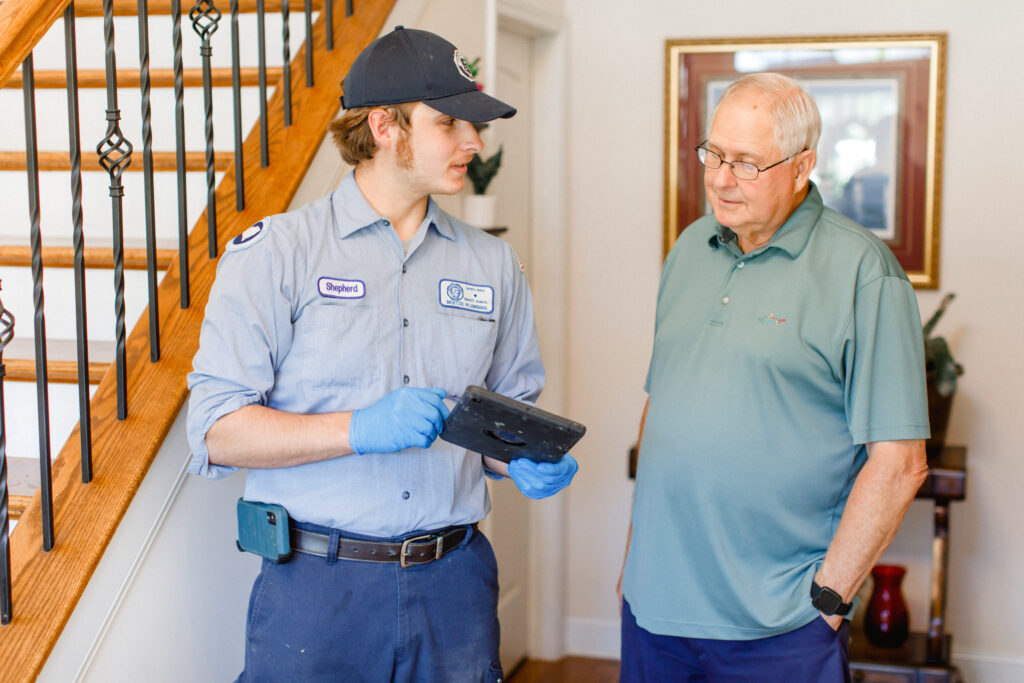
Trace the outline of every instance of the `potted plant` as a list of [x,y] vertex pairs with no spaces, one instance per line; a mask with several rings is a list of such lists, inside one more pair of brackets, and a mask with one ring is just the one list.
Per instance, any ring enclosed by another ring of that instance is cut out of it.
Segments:
[[936,325],[945,312],[949,304],[955,297],[955,293],[949,293],[942,300],[939,306],[923,327],[929,418],[931,426],[931,437],[927,442],[927,449],[929,456],[937,455],[945,445],[945,436],[950,416],[952,400],[957,388],[958,377],[963,374],[963,367],[954,360],[946,340],[942,337],[933,337],[932,333]]
[[503,148],[499,148],[498,152],[485,161],[478,154],[467,164],[467,175],[472,185],[474,194],[465,197],[463,204],[463,220],[470,224],[480,228],[490,228],[495,226],[497,197],[486,195],[487,188],[499,170],[502,158]]

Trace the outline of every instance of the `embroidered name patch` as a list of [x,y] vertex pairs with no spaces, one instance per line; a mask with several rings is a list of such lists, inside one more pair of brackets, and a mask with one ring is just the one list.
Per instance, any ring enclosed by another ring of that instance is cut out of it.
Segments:
[[365,282],[358,280],[349,280],[325,277],[321,277],[318,281],[318,289],[321,296],[344,299],[354,299],[363,298],[366,293]]
[[231,252],[239,251],[250,247],[254,244],[262,239],[269,231],[265,229],[265,225],[264,221],[259,221],[231,240],[229,242],[226,247],[226,251]]
[[492,313],[494,308],[494,291],[492,287],[483,285],[476,285],[448,279],[442,279],[439,283],[439,299],[441,306],[479,313]]

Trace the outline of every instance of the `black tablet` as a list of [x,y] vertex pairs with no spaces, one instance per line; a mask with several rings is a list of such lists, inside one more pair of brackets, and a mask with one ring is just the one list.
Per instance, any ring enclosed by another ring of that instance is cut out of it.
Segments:
[[506,462],[523,457],[540,462],[556,462],[581,439],[586,430],[584,425],[476,386],[470,386],[458,400],[445,423],[439,438],[474,452]]

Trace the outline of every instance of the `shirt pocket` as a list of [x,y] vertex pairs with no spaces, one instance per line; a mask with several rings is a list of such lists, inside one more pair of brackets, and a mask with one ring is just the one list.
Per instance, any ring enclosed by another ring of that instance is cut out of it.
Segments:
[[376,382],[380,375],[381,358],[378,311],[373,306],[345,304],[322,304],[309,307],[304,314],[301,327],[307,351],[303,356],[304,373],[313,388],[351,387],[356,388],[368,388]]
[[438,342],[432,350],[431,361],[426,370],[428,374],[428,386],[443,386],[451,395],[461,395],[468,385],[482,385],[491,367],[497,335],[498,322],[492,314],[483,314],[444,311],[433,313],[440,335]]

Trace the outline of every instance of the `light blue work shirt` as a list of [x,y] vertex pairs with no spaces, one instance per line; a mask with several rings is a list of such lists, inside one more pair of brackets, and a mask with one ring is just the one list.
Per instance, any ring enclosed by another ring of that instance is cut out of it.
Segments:
[[873,234],[825,206],[813,184],[806,198],[765,246],[742,254],[733,235],[708,214],[683,231],[665,263],[659,289],[654,346],[647,382],[649,404],[639,457],[633,514],[633,531],[624,576],[624,593],[640,626],[653,633],[698,638],[745,640],[779,635],[810,623],[818,614],[809,599],[810,584],[835,533],[854,481],[867,458],[867,442],[928,438],[928,425],[921,324],[913,288],[889,249]]
[[[322,413],[366,408],[398,387],[440,387],[457,397],[470,385],[479,385],[518,400],[535,401],[545,384],[530,291],[517,256],[505,242],[458,221],[438,208],[432,199],[406,254],[394,228],[371,208],[350,173],[335,192],[296,211],[265,218],[232,241],[218,265],[189,382],[188,436],[193,455],[188,471],[211,478],[225,477],[236,469],[210,464],[204,436],[218,418],[254,403],[290,413]],[[481,457],[439,439],[431,447],[386,454],[350,455],[293,467],[247,470],[246,499],[284,505],[292,518],[360,534],[387,537],[481,520],[490,509]]]

